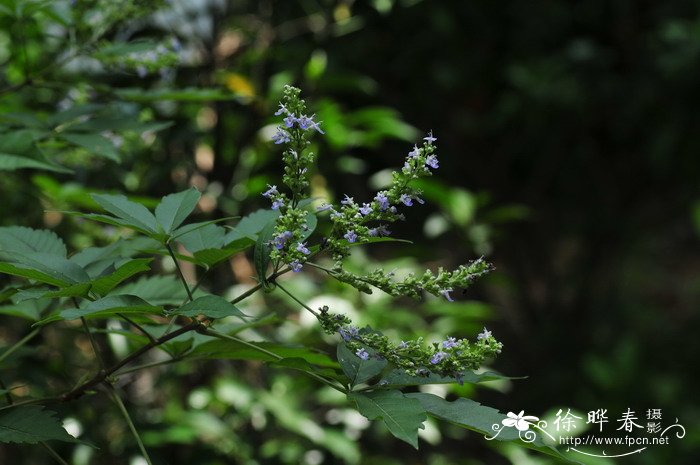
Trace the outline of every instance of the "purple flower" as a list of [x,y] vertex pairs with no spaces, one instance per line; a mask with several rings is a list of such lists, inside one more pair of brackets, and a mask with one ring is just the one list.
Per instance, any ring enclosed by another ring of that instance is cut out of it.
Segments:
[[436,353],[435,353],[432,358],[431,357],[430,363],[434,365],[439,363],[450,355],[444,352],[440,351]]
[[136,69],[137,73],[140,78],[144,78],[148,73],[148,70],[143,66],[138,66]]
[[295,116],[294,114],[290,114],[282,120],[287,128],[291,128],[293,127],[295,123],[299,121]]
[[316,208],[317,212],[320,212],[328,210],[333,208],[334,207],[330,204],[326,204],[328,203],[322,205]]
[[483,331],[477,335],[477,340],[483,340],[492,337],[492,332],[486,329],[486,327],[484,327]]
[[294,260],[290,265],[292,269],[292,271],[296,273],[301,271],[303,264],[298,261],[299,260]]
[[359,208],[359,210],[362,215],[366,215],[370,214],[373,210],[369,203],[363,203],[363,206]]
[[404,341],[403,341],[397,346],[402,349],[408,348],[408,343]]
[[354,204],[354,199],[346,194],[345,195],[344,199],[340,201],[341,204],[346,205],[350,205]]
[[346,326],[344,327],[339,329],[339,333],[343,339],[346,342],[358,336],[358,330],[356,327],[352,326]]
[[389,201],[385,191],[381,191],[375,196],[374,200],[379,204],[379,209],[382,211],[386,211],[389,207]]
[[436,156],[434,155],[429,155],[426,159],[425,164],[430,167],[434,169],[438,169],[439,167],[439,162]]
[[289,113],[285,105],[281,103],[279,103],[279,109],[273,114],[276,116],[278,116],[284,113],[285,114]]
[[330,218],[333,219],[343,218],[343,214],[339,212],[334,211],[330,214]]
[[418,145],[414,145],[414,149],[408,154],[408,158],[415,158],[419,156],[420,154],[420,149],[416,146]]
[[277,188],[276,185],[272,185],[272,186],[268,184],[269,189],[265,192],[262,195],[267,198],[269,198],[273,196],[278,194]]
[[412,199],[411,196],[410,196],[406,194],[402,194],[399,199],[404,205],[409,206],[409,207],[413,205]]
[[356,350],[356,356],[363,360],[368,360],[369,358],[369,353],[363,348]]
[[424,140],[429,144],[431,144],[437,140],[437,138],[433,137],[433,134],[431,130],[426,138],[425,136],[423,139]]
[[313,124],[313,115],[309,117],[305,115],[301,115],[297,120],[298,124],[301,129],[306,130]]
[[455,300],[450,296],[450,292],[454,291],[451,289],[444,289],[439,291],[440,294],[445,297],[448,301],[452,302]]
[[458,345],[456,339],[453,337],[446,337],[448,338],[444,341],[442,343],[443,348],[448,349],[455,347]]
[[368,235],[372,237],[390,236],[391,232],[385,225],[380,225],[379,227],[373,228],[368,231]]
[[306,243],[298,243],[296,250],[306,255],[308,255],[310,254],[310,250],[306,247]]
[[349,241],[347,242],[354,243],[357,239],[357,234],[353,231],[355,230],[351,230],[347,232],[346,233],[343,237]]
[[285,244],[293,235],[290,231],[284,231],[278,235],[274,238],[273,242],[275,246],[278,250],[283,248]]
[[279,208],[284,206],[284,201],[281,199],[275,199],[272,204],[271,208],[274,210],[278,210]]
[[272,138],[275,144],[289,143],[291,139],[289,133],[281,128],[277,128],[277,132]]
[[311,128],[315,130],[321,134],[325,134],[325,133],[320,127],[320,123],[322,122],[312,122],[311,127]]

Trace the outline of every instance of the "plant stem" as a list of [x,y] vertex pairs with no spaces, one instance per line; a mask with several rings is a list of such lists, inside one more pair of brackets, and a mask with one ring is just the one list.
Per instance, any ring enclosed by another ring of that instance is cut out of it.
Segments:
[[89,380],[59,397],[62,402],[74,400],[84,395],[86,391],[98,385],[118,370],[131,362],[153,348],[159,346],[172,339],[190,331],[200,328],[203,324],[198,321],[193,321],[187,325],[181,327],[177,330],[162,336],[136,350],[126,357],[108,369],[102,370]]
[[18,402],[14,402],[10,405],[5,405],[7,406],[0,407],[0,411],[19,406],[26,405],[40,404],[45,403],[56,402],[60,400],[59,398],[55,397],[47,397],[45,398],[41,398],[31,399],[23,401]]
[[33,330],[0,355],[0,362],[1,362],[10,355],[29,341],[39,333],[40,328],[36,328]]
[[55,450],[44,441],[40,441],[40,443],[49,453],[52,457],[62,465],[69,465]]
[[140,325],[125,315],[121,313],[117,313],[117,315],[139,330],[141,332],[148,338],[150,342],[154,342],[155,338],[149,333]]
[[[284,357],[267,350],[255,344],[236,337],[221,333],[207,328],[199,329],[200,333],[221,339],[230,340],[244,345],[250,348],[265,354],[277,360],[282,360]],[[304,370],[300,370],[308,375],[318,380],[332,388],[347,395],[347,390],[322,376],[315,373]]]
[[153,465],[149,455],[131,418],[123,402],[114,388],[115,387],[110,386],[111,393],[113,398],[115,402],[118,406],[128,425],[134,437],[143,456],[147,460],[148,465]]
[[174,262],[179,276],[188,295],[189,301],[194,300],[193,295],[186,281],[178,261],[169,243],[166,243],[165,245],[170,255]]
[[84,329],[89,339],[94,353],[97,359],[101,369],[104,370],[106,366],[101,354],[97,346],[96,342],[86,321],[84,317],[80,317]]
[[299,299],[292,294],[282,286],[278,283],[276,283],[277,287],[278,287],[284,292],[288,295],[294,300],[301,305],[315,316],[318,318],[320,316],[319,313],[311,308]]
[[174,363],[183,360],[176,356],[175,358],[168,359],[149,363],[129,368],[116,372],[115,375],[118,376],[145,369],[163,365]]

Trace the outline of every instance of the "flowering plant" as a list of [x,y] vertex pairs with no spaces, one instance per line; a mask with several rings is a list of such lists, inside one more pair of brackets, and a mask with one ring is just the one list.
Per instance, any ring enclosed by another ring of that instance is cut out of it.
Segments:
[[[425,384],[472,383],[504,378],[494,372],[476,373],[485,361],[500,353],[503,345],[486,328],[472,339],[447,335],[441,340],[428,343],[422,339],[393,341],[377,329],[355,326],[347,315],[332,312],[328,305],[314,310],[288,290],[279,277],[311,269],[320,270],[332,278],[369,294],[376,288],[392,296],[422,297],[426,293],[451,301],[456,289],[465,288],[492,268],[484,259],[478,259],[452,270],[428,271],[399,280],[380,269],[357,275],[344,266],[353,246],[393,240],[389,226],[404,219],[406,210],[424,201],[412,181],[431,175],[439,166],[435,136],[431,132],[410,150],[401,169],[393,173],[391,186],[360,202],[347,195],[337,204],[327,201],[315,208],[309,192],[309,177],[315,165],[315,154],[308,150],[312,136],[324,133],[322,124],[308,109],[297,88],[287,86],[276,114],[282,120],[272,140],[283,148],[284,171],[281,187],[270,185],[263,194],[271,203],[271,209],[253,213],[227,229],[212,221],[184,224],[199,202],[200,193],[194,188],[164,197],[153,211],[120,195],[92,195],[104,213],[68,212],[78,218],[92,220],[137,233],[105,247],[90,247],[69,256],[62,240],[51,231],[16,227],[0,228],[0,272],[18,278],[2,292],[2,298],[16,304],[35,301],[34,328],[0,355],[0,364],[50,325],[62,323],[70,330],[75,320],[87,335],[96,359],[92,373],[45,397],[29,397],[0,409],[0,442],[75,441],[61,427],[53,413],[38,405],[65,404],[99,392],[107,393],[120,408],[146,461],[152,462],[116,387],[120,377],[155,365],[131,365],[151,350],[162,349],[171,358],[156,365],[208,358],[264,361],[274,366],[295,369],[345,395],[369,420],[382,420],[394,436],[418,448],[418,433],[429,415],[486,434],[487,426],[511,420],[497,411],[465,398],[450,402],[435,395],[410,390]],[[297,302],[317,319],[322,331],[337,336],[337,362],[312,347],[299,347],[273,341],[255,341],[240,337],[239,332],[271,323],[266,318],[250,319],[235,305],[260,291],[275,292],[279,290]],[[234,255],[252,248],[258,284],[228,300],[199,288],[202,281],[190,283],[180,267],[184,260],[207,271]],[[131,352],[107,364],[115,355],[102,339],[111,326],[100,326],[106,320],[130,336]],[[130,278],[149,270],[154,257],[166,257],[174,266],[178,278],[152,277],[129,283]],[[330,234],[315,240],[313,235],[319,216],[331,222]],[[559,457],[557,450],[537,440],[527,446]],[[162,286],[180,285],[181,294],[171,290],[164,296]],[[324,254],[332,260],[329,267],[316,262]],[[518,440],[505,432],[498,440]]]

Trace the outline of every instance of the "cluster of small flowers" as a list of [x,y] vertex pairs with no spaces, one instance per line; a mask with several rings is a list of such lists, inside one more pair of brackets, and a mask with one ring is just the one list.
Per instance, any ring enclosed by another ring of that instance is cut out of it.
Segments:
[[371,357],[383,358],[412,376],[427,376],[431,373],[458,378],[463,371],[478,369],[486,358],[492,357],[500,353],[503,347],[486,328],[476,338],[476,342],[449,337],[442,341],[426,346],[421,338],[394,344],[382,333],[367,328],[359,329],[351,324],[347,317],[330,313],[326,307],[318,317],[322,327],[329,334],[338,333],[346,344],[359,358],[367,360]]
[[315,160],[314,154],[304,149],[310,144],[309,139],[314,131],[323,134],[319,123],[313,119],[315,115],[307,116],[306,103],[300,96],[300,90],[291,86],[285,86],[276,116],[284,115],[283,124],[277,128],[277,132],[272,139],[277,144],[288,145],[283,153],[284,170],[283,181],[291,191],[291,198],[279,191],[276,185],[269,186],[263,195],[271,201],[271,209],[280,211],[280,216],[276,222],[275,230],[271,243],[272,247],[271,260],[280,260],[289,265],[295,273],[300,271],[311,252],[304,241],[308,235],[307,213],[299,207],[301,200],[307,197],[309,171]]
[[420,277],[410,274],[403,280],[398,282],[393,280],[393,272],[388,273],[381,269],[374,270],[367,275],[361,276],[350,273],[339,267],[331,270],[331,275],[340,281],[351,285],[362,292],[371,294],[373,286],[393,296],[408,296],[420,299],[422,292],[427,292],[436,296],[445,298],[449,301],[453,301],[452,293],[458,288],[468,288],[475,279],[492,270],[492,266],[481,257],[465,265],[462,265],[453,271],[447,271],[440,267],[436,275],[430,270],[426,270]]
[[173,38],[168,45],[162,43],[153,48],[131,52],[124,55],[112,55],[109,51],[97,54],[96,57],[101,61],[107,65],[116,67],[123,70],[132,70],[136,72],[138,76],[142,78],[152,73],[159,72],[165,72],[179,63],[180,59],[181,44],[177,39]]
[[423,204],[419,191],[410,186],[410,182],[419,178],[432,175],[431,169],[435,169],[439,167],[433,143],[437,140],[431,133],[423,139],[422,147],[415,146],[406,158],[403,168],[392,173],[392,184],[388,189],[378,192],[370,202],[357,202],[347,195],[341,200],[339,207],[328,204],[320,206],[317,211],[329,211],[333,227],[334,235],[328,238],[328,248],[336,262],[340,262],[349,252],[350,244],[364,242],[375,237],[389,236],[391,232],[384,223],[389,223],[406,219],[399,209],[413,206],[415,202]]

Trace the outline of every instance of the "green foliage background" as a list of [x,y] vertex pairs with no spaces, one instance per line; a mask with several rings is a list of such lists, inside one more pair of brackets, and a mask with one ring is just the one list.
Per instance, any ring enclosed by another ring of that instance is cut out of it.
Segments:
[[[544,2],[424,1],[289,1],[53,2],[4,0],[0,5],[0,153],[7,155],[0,180],[0,224],[53,229],[68,241],[70,250],[112,242],[118,234],[58,212],[96,209],[87,192],[123,192],[153,208],[162,195],[194,186],[204,192],[196,220],[243,215],[267,206],[259,193],[280,179],[280,159],[268,142],[275,104],[284,83],[300,84],[328,135],[319,144],[319,175],[312,180],[314,196],[364,196],[385,181],[385,168],[399,165],[409,145],[429,128],[440,138],[441,178],[422,185],[427,202],[396,233],[415,242],[398,255],[391,244],[354,253],[353,264],[359,271],[382,259],[394,266],[455,266],[483,253],[498,270],[453,304],[432,300],[421,306],[376,295],[369,298],[313,274],[288,282],[312,307],[326,304],[396,336],[476,334],[485,323],[504,342],[505,350],[493,369],[528,379],[494,383],[486,388],[451,386],[448,390],[505,410],[547,416],[566,406],[579,411],[662,408],[669,423],[675,416],[689,429],[686,438],[618,462],[638,464],[698,462],[700,412],[694,398],[698,379],[698,235],[700,228],[698,101],[700,4],[690,1],[645,4],[623,1]],[[419,454],[375,425],[369,429],[345,401],[307,378],[252,362],[203,361],[143,372],[123,381],[135,422],[160,463],[398,463],[555,463],[517,448],[487,443],[478,435],[444,424],[429,423]],[[69,415],[81,424],[85,439],[104,448],[62,443],[55,448],[77,465],[129,463],[139,453],[118,411],[105,399],[79,405]],[[89,367],[90,345],[77,331],[46,330],[36,344],[67,350],[16,352],[9,378],[50,391],[65,384],[71,366]],[[272,295],[241,310],[254,313],[273,307],[281,324],[271,337],[316,344],[331,352],[337,341],[321,337],[314,323],[299,316],[296,304]],[[254,275],[250,257],[237,256],[206,279],[208,289],[231,293]],[[177,64],[161,57],[163,72],[118,66],[130,54],[172,44],[177,39]],[[52,463],[43,448],[0,446],[0,463]],[[0,341],[8,347],[27,332],[28,323],[2,306]],[[52,379],[39,378],[37,367],[49,364]],[[57,32],[63,27],[74,31],[67,38]],[[114,45],[137,42],[135,48]]]

